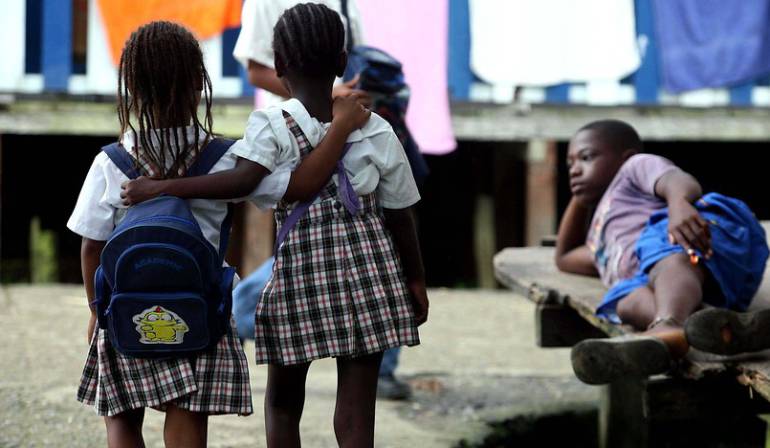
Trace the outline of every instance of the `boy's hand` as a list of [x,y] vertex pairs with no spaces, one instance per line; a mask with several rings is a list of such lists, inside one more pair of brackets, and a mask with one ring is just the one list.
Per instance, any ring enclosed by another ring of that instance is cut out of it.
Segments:
[[130,180],[121,184],[121,197],[123,200],[123,204],[128,206],[137,204],[158,196],[162,193],[162,182],[145,176],[141,176],[134,180]]
[[371,96],[365,91],[354,88],[359,81],[360,75],[357,75],[349,81],[345,82],[333,87],[332,96],[335,100],[340,97],[351,97],[355,99],[365,107],[370,107],[372,103]]
[[708,223],[699,214],[693,205],[684,199],[669,205],[669,239],[672,244],[678,244],[684,247],[688,252],[694,249],[700,251],[707,259],[711,257],[712,253],[711,246],[711,238]]
[[424,280],[417,280],[413,281],[407,281],[407,287],[409,291],[414,312],[416,322],[418,326],[426,322],[428,317],[429,302],[427,294]]
[[368,121],[372,111],[367,110],[354,96],[347,96],[345,97],[335,97],[333,105],[333,116],[332,123],[342,126],[345,126],[349,133],[364,126]]

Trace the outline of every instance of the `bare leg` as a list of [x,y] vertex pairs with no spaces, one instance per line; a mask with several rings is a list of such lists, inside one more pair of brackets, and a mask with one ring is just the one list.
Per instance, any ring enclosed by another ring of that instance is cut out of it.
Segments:
[[265,418],[267,445],[272,448],[289,448],[301,446],[299,430],[299,425],[304,406],[305,394],[305,382],[310,362],[298,365],[288,366],[269,365],[267,385],[265,397]]
[[184,448],[194,448],[198,447],[203,448],[207,446],[207,435],[208,415],[203,413],[193,412],[179,408],[174,405],[167,405],[164,429],[164,439],[166,448],[173,448],[177,447]]
[[338,380],[337,399],[334,418],[334,428],[338,444],[341,448],[354,447],[374,447],[375,404],[379,369],[382,358],[382,352],[357,358],[337,359]]
[[646,330],[655,318],[656,312],[654,293],[649,285],[637,289],[624,298],[619,301],[616,308],[617,314],[621,321],[632,326],[637,330]]
[[142,429],[144,414],[144,408],[124,412],[114,416],[104,418],[107,431],[108,448],[133,448],[145,446],[142,435]]
[[660,338],[667,345],[673,356],[678,358],[685,355],[689,347],[684,335],[683,325],[686,319],[701,305],[703,297],[703,285],[706,274],[703,267],[699,265],[692,265],[686,254],[675,254],[664,259],[657,263],[651,272],[651,282],[654,292],[656,312],[655,320],[661,323],[652,327],[645,333]]

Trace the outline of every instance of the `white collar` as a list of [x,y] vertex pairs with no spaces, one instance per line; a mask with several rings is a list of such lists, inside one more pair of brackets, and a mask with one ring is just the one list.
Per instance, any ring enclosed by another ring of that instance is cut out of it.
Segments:
[[[301,102],[294,98],[292,98],[279,103],[274,106],[277,110],[282,110],[289,113],[306,136],[310,144],[314,147],[318,144],[323,137],[331,123],[323,123],[311,116]],[[384,132],[392,131],[390,125],[383,118],[373,112],[370,119],[363,128],[353,131],[347,138],[347,143],[354,143]],[[281,113],[280,117],[276,116],[275,120],[280,122],[281,126],[274,127],[275,132],[279,132],[279,128],[286,129],[285,122]]]

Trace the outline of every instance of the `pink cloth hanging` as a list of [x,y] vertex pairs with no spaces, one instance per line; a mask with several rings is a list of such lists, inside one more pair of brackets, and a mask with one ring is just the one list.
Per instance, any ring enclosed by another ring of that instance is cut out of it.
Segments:
[[411,97],[406,118],[409,128],[422,152],[428,154],[445,154],[455,150],[456,144],[451,123],[447,79],[448,39],[448,0],[357,0],[363,23],[363,32],[366,44],[384,50],[402,62],[406,80],[411,90]]

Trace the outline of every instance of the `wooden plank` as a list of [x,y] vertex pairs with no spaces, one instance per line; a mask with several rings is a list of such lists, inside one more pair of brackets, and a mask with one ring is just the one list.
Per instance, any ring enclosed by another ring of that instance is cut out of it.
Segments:
[[559,106],[553,105],[513,104],[501,105],[473,103],[452,103],[453,128],[458,140],[499,141],[523,141],[535,139],[568,141],[577,129],[589,122],[610,116],[630,123],[648,141],[770,141],[770,122],[765,108],[748,108],[715,107],[695,109],[672,106],[629,106],[597,107],[578,105]]
[[553,260],[554,248],[527,247],[515,249],[511,248],[505,249],[495,256],[493,262],[496,276],[501,283],[538,303],[550,301],[556,303],[565,304],[573,308],[586,320],[610,336],[622,335],[626,332],[626,328],[614,325],[596,316],[594,312],[606,290],[599,281],[593,278],[559,272],[555,267]]
[[[596,316],[594,312],[606,290],[598,279],[559,272],[553,261],[554,248],[529,247],[504,249],[495,256],[493,262],[496,276],[501,283],[537,303],[549,303],[566,305],[572,308],[585,320],[610,336],[618,336],[632,332],[631,327],[612,324],[606,320]],[[734,376],[765,398],[770,400],[770,361],[767,353],[750,354],[739,357],[725,357],[706,354],[693,350],[686,360],[681,363],[680,372],[685,378],[702,378],[709,375],[726,373]],[[770,282],[770,270],[768,270],[756,301],[767,300],[760,295],[768,290]]]

